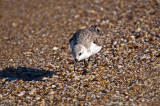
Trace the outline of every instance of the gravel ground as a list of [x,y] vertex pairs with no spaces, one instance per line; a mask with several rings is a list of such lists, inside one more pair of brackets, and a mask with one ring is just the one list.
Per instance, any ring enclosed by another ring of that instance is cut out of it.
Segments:
[[[148,105],[146,106],[160,105],[160,19],[160,0],[87,0],[9,0],[0,0],[0,105],[40,105],[38,106],[47,105],[124,105]],[[97,64],[94,64],[94,57],[92,57],[91,62],[87,69],[88,73],[86,75],[82,75],[83,69],[83,63],[79,62],[76,73],[73,71],[74,63],[68,40],[70,39],[74,32],[80,29],[91,26],[92,25],[100,25],[100,29],[102,32],[102,37],[104,42],[104,46],[97,58]]]

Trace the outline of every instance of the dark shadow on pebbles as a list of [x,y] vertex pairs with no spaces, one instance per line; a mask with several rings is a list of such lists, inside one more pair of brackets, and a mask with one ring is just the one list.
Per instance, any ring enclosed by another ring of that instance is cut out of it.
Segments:
[[25,81],[38,81],[42,80],[43,77],[52,77],[53,74],[56,74],[56,72],[52,71],[48,71],[41,69],[35,69],[24,67],[18,67],[17,69],[13,68],[7,68],[1,71],[0,72],[0,79],[2,78],[6,78],[8,80],[19,80],[21,79]]

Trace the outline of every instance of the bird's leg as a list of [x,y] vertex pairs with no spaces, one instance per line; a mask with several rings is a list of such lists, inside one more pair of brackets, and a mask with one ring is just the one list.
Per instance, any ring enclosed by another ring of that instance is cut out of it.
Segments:
[[95,53],[95,57],[94,60],[95,58],[94,64],[97,64],[98,65],[96,57],[97,59],[98,55],[96,54]]
[[90,61],[90,57],[89,56],[88,63],[84,58],[84,63],[85,67],[87,67]]
[[84,67],[88,67],[86,66],[88,65],[85,59],[84,60]]
[[84,70],[82,74],[85,75],[86,75],[87,71],[87,69],[85,68],[87,68],[90,61],[90,57],[89,56],[88,63],[84,58],[84,66],[85,64]]
[[76,69],[76,60],[74,66],[74,72]]
[[76,70],[77,60],[75,58],[74,67],[74,72]]
[[86,75],[87,72],[87,68],[88,64],[84,58],[84,70],[82,74],[82,75]]
[[87,67],[88,65],[88,64],[84,58],[84,66]]
[[90,59],[90,58],[89,56],[88,63],[89,65]]

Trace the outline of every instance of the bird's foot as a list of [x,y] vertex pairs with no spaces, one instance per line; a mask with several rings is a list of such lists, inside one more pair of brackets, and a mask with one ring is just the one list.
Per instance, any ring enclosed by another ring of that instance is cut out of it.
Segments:
[[88,73],[86,69],[84,69],[84,72],[83,70],[82,75],[86,75]]

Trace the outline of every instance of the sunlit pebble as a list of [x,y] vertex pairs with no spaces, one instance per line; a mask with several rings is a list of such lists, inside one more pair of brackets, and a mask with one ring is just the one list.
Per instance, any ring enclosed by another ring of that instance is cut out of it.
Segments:
[[106,52],[105,50],[102,54],[104,55],[110,53],[110,52],[106,50]]
[[28,93],[31,95],[32,95],[36,92],[36,88],[34,88]]
[[115,41],[114,40],[113,45],[116,45],[117,43],[117,41]]
[[31,86],[30,85],[26,85],[23,87],[27,88]]
[[145,102],[145,99],[144,98],[140,101]]
[[80,15],[75,15],[74,18],[76,19],[80,17]]
[[16,27],[17,25],[14,21],[12,24],[13,27]]
[[123,66],[122,65],[118,65],[118,68],[122,68]]
[[1,80],[2,82],[6,81],[6,78],[4,78]]
[[93,0],[96,2],[94,3],[99,3],[105,1],[103,0]]
[[38,100],[42,98],[40,96],[35,96],[37,97],[34,99]]
[[58,50],[60,48],[56,47],[53,47],[53,50]]
[[132,106],[137,106],[134,104],[132,104]]
[[55,88],[56,86],[57,85],[52,85],[52,88]]
[[47,77],[43,77],[42,80],[47,80],[48,78]]
[[47,94],[51,95],[55,93],[54,91],[47,92],[49,93]]
[[23,91],[18,94],[16,95],[20,96],[23,96],[25,93],[25,91]]
[[9,59],[10,62],[14,60],[13,59]]
[[25,97],[28,99],[32,99],[33,98],[29,96]]
[[139,28],[136,29],[136,32],[140,32],[141,30],[140,26]]

